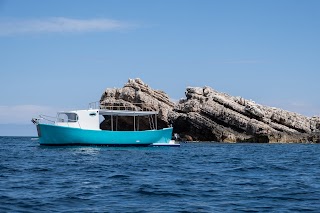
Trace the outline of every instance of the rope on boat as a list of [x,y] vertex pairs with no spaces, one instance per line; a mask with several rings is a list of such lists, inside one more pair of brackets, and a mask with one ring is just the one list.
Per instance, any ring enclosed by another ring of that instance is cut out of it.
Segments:
[[150,129],[155,129],[155,127],[152,116],[151,114],[149,117],[148,115],[149,121]]

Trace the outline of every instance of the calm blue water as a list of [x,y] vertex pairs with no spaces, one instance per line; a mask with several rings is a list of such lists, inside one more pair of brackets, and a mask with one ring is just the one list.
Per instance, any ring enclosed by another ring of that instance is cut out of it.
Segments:
[[223,212],[320,212],[320,144],[240,144],[194,143],[182,144],[180,148],[172,147],[135,148],[131,147],[119,148],[97,147],[43,147],[30,138],[12,137],[0,137],[0,212]]

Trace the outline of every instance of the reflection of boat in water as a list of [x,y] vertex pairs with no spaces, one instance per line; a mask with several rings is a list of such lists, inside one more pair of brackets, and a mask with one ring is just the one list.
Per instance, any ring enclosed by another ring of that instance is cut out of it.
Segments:
[[[173,128],[171,127],[160,129],[157,128],[157,117],[158,111],[151,111],[137,110],[138,108],[133,104],[130,106],[118,106],[112,105],[103,109],[90,107],[90,104],[88,110],[76,110],[72,111],[58,112],[56,117],[52,117],[40,115],[40,118],[33,118],[32,121],[37,127],[40,145],[95,145],[118,146],[147,146],[151,145],[156,146],[180,146],[171,140]],[[132,130],[126,131],[122,131],[118,130],[118,117],[125,117],[133,120]],[[151,129],[147,130],[139,130],[139,117],[148,117]],[[108,118],[110,121],[110,129],[104,130],[100,128],[100,117]]]

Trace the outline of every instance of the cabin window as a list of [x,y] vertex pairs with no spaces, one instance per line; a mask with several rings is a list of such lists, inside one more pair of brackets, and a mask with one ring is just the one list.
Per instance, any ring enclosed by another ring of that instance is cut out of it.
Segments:
[[78,120],[78,115],[75,113],[59,113],[58,116],[58,122],[77,122]]

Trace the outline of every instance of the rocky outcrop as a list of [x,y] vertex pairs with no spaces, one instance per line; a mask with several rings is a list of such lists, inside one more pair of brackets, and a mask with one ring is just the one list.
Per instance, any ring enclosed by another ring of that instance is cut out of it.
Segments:
[[[154,90],[144,83],[139,79],[129,80],[122,89],[107,89],[101,98],[100,102],[102,107],[108,106],[109,103],[119,102],[119,105],[126,105],[142,109],[146,109],[159,110],[158,122],[160,127],[164,127],[172,124],[174,128],[174,132],[179,134],[184,140],[208,141],[239,142],[320,142],[319,136],[320,128],[320,117],[314,117],[310,118],[299,114],[271,107],[264,106],[240,97],[234,97],[227,94],[216,91],[209,87],[188,87],[185,94],[186,98],[177,103],[173,103],[169,98],[167,94],[162,91]],[[131,103],[139,103],[134,105]]]
[[299,114],[272,107],[267,107],[241,97],[234,97],[224,93],[221,93],[209,87],[200,88],[198,87],[188,87],[186,93],[186,99],[181,100],[179,104],[174,107],[171,120],[175,121],[174,126],[184,125],[189,127],[188,131],[182,133],[191,135],[196,140],[213,140],[229,142],[306,142],[308,141],[319,142],[318,133],[320,129],[320,121],[319,117],[308,118]]
[[[112,105],[113,109],[124,109],[124,108],[140,110],[152,110],[159,111],[157,118],[158,122],[157,123],[159,128],[167,127],[170,125],[168,116],[174,107],[174,103],[171,101],[166,93],[162,91],[153,89],[139,79],[129,79],[127,83],[121,88],[106,89],[101,98],[100,103],[101,108],[107,108]],[[132,121],[128,120],[128,118],[120,118],[120,126],[124,127],[124,131],[130,129],[129,126],[132,126]],[[140,129],[148,129],[149,125],[149,120],[145,118],[139,121]],[[110,122],[107,117],[106,120],[102,125],[101,129],[108,129],[104,126],[110,126]]]

